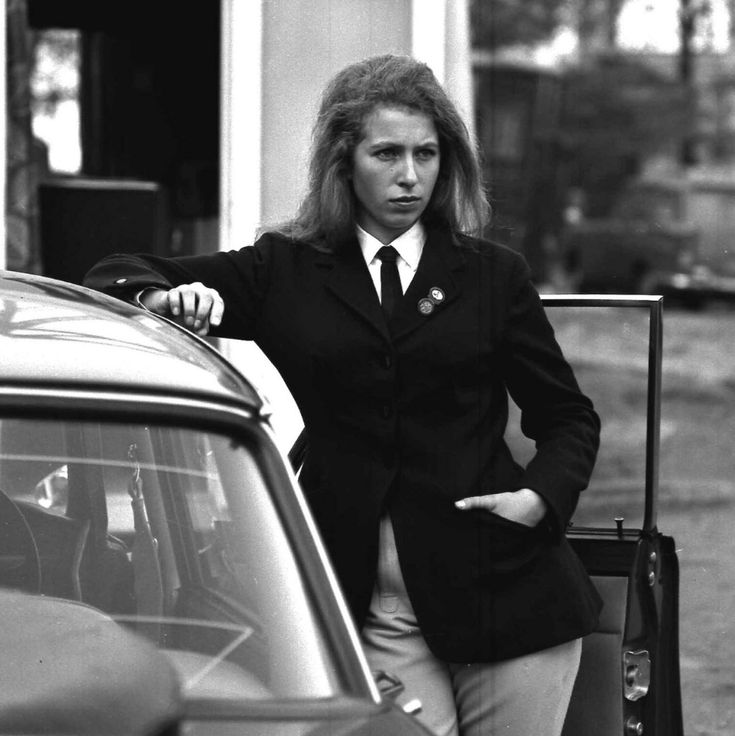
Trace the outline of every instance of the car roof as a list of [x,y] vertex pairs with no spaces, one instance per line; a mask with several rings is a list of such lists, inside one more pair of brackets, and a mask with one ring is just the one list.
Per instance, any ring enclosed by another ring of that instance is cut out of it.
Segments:
[[218,352],[205,341],[164,319],[135,306],[79,285],[35,275],[0,270],[0,384],[71,388],[94,387],[127,393],[138,392],[194,396],[246,404],[249,410],[262,414],[266,402],[254,386]]

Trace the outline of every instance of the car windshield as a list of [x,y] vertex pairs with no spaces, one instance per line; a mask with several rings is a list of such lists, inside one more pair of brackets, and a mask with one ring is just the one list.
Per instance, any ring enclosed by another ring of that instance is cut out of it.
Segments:
[[113,625],[125,627],[153,643],[175,667],[186,698],[244,699],[319,698],[335,696],[340,684],[297,560],[268,488],[268,476],[256,442],[205,431],[151,425],[9,418],[0,420],[0,586],[79,601],[106,613]]

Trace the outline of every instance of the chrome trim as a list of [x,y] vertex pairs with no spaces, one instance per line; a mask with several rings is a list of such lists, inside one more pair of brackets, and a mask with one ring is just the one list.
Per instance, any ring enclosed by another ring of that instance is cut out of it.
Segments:
[[634,702],[646,696],[650,688],[651,676],[651,662],[650,655],[648,650],[638,650],[636,651],[626,651],[623,653],[624,691],[624,695],[627,700]]
[[350,612],[322,541],[312,514],[287,454],[277,440],[274,431],[267,423],[263,428],[264,432],[270,439],[279,454],[294,491],[294,495],[308,530],[312,538],[316,551],[326,575],[329,586],[335,599],[351,645],[356,655],[363,676],[368,686],[372,700],[377,704],[382,700],[380,692],[363,651],[361,642]]
[[573,306],[596,307],[643,307],[662,302],[664,296],[658,295],[624,294],[541,294],[541,301],[546,306]]

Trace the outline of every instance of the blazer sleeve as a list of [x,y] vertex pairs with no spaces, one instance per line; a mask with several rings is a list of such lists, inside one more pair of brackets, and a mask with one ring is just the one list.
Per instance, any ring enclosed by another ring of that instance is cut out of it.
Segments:
[[254,245],[245,247],[237,251],[221,252],[203,255],[167,258],[146,254],[117,254],[106,257],[90,269],[84,279],[84,285],[127,301],[133,301],[136,294],[148,287],[167,289],[187,283],[200,282],[218,291],[223,299],[225,306],[222,324],[209,332],[213,336],[246,339],[253,339],[257,326],[260,308],[268,288],[270,278],[272,254],[270,236],[264,235]]
[[549,507],[547,519],[556,535],[563,534],[576,507],[580,492],[586,488],[594,466],[599,445],[600,421],[591,401],[580,389],[571,367],[564,357],[530,277],[526,262],[519,258],[511,281],[513,285],[504,342],[504,367],[505,381],[510,394],[521,410],[521,428],[524,434],[535,441],[536,452],[526,467],[518,487],[532,488],[545,499]]

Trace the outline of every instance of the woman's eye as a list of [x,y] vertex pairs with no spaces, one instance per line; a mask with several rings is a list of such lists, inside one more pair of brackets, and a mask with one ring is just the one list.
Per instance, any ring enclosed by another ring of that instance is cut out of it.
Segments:
[[396,151],[393,149],[385,149],[379,150],[376,154],[377,158],[384,161],[392,160],[396,155]]
[[422,149],[417,152],[417,159],[426,161],[433,158],[437,155],[437,151],[434,149]]

